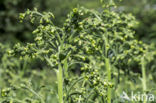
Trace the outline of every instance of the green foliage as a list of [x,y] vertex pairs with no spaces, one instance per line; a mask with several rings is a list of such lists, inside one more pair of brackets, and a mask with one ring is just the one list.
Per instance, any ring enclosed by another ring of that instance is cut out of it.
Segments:
[[140,39],[148,43],[154,43],[155,45],[156,34],[156,30],[155,32],[156,28],[155,26],[156,22],[155,20],[156,14],[155,16],[156,12],[155,6],[156,4],[155,0],[142,0],[138,1],[134,0],[128,1],[130,0],[124,0],[121,6],[122,7],[124,11],[133,13],[139,22],[139,24],[136,29],[138,39]]
[[[2,83],[0,87],[1,91],[0,102],[5,103],[77,103],[112,103],[129,102],[120,97],[125,90],[128,94],[132,91],[140,92],[140,91],[146,94],[151,93],[156,94],[154,91],[155,80],[154,73],[156,52],[154,44],[149,45],[144,43],[140,40],[136,39],[136,34],[134,30],[138,23],[132,14],[127,14],[114,10],[116,1],[110,0],[108,4],[104,4],[102,11],[98,11],[81,7],[75,8],[68,14],[66,19],[62,25],[59,20],[59,27],[57,24],[59,17],[55,16],[50,12],[39,13],[37,9],[32,10],[28,9],[25,13],[20,13],[20,22],[29,23],[24,20],[30,20],[31,25],[35,25],[36,29],[32,32],[34,37],[33,42],[22,44],[18,43],[12,48],[8,45],[0,44],[0,64],[0,83]],[[38,67],[33,67],[34,61],[41,59],[43,66]],[[55,71],[55,75],[52,71],[51,70]],[[20,1],[19,2],[15,2],[17,5]],[[145,99],[143,103],[146,103]]]
[[31,31],[36,27],[29,22],[20,23],[17,21],[19,21],[18,17],[20,12],[24,12],[26,9],[30,9],[31,10],[35,7],[39,9],[41,11],[53,11],[54,13],[57,17],[54,22],[56,25],[60,25],[65,20],[66,16],[66,15],[70,10],[72,8],[78,5],[79,4],[85,5],[88,7],[94,7],[94,9],[97,5],[101,5],[96,1],[92,0],[88,1],[80,0],[59,0],[1,0],[0,3],[0,23],[1,21],[0,28],[0,37],[1,35],[0,41],[3,42],[7,43],[9,42],[14,43],[18,42],[15,40],[19,40],[23,42],[28,41],[30,41],[29,42],[33,40],[33,35],[31,35]]
[[[40,13],[36,10],[32,11],[28,10],[25,14],[20,14],[20,18],[22,19],[28,16],[33,24],[35,19],[37,23],[40,22],[38,27],[33,32],[35,35],[34,43],[28,43],[26,46],[22,47],[18,43],[14,48],[14,54],[16,55],[29,56],[35,58],[37,57],[43,60],[46,60],[47,62],[56,72],[58,80],[58,97],[59,103],[68,102],[68,103],[77,102],[91,102],[95,101],[100,102],[106,102],[111,103],[111,88],[113,88],[112,73],[112,68],[117,69],[121,69],[125,67],[130,68],[135,64],[141,65],[140,64],[142,57],[147,58],[147,59],[155,55],[150,46],[145,44],[140,41],[136,40],[134,36],[133,26],[137,24],[134,17],[130,14],[119,13],[106,9],[102,12],[99,12],[92,10],[84,8],[74,8],[72,12],[69,13],[63,27],[58,27],[54,25],[52,21],[53,17],[54,17],[52,13]],[[149,53],[152,55],[149,57],[145,57]],[[74,73],[77,69],[80,73]],[[143,83],[144,85],[147,83]]]

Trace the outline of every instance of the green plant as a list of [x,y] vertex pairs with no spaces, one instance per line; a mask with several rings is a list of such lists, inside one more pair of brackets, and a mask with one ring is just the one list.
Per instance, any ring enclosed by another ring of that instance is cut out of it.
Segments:
[[[55,26],[53,22],[54,16],[51,12],[47,12],[39,13],[36,8],[32,11],[28,10],[24,13],[19,14],[22,20],[28,17],[32,23],[36,23],[38,24],[37,28],[32,33],[36,35],[33,43],[28,43],[24,46],[17,44],[15,45],[13,54],[24,57],[38,58],[42,60],[46,60],[52,69],[55,69],[57,77],[58,99],[58,103],[92,103],[96,102],[101,103],[113,103],[113,91],[117,85],[113,81],[114,77],[113,69],[117,70],[121,70],[124,68],[126,73],[134,70],[128,70],[134,66],[139,65],[140,61],[142,63],[143,85],[144,90],[146,90],[146,79],[144,63],[141,58],[146,54],[151,53],[150,57],[155,55],[150,46],[143,43],[135,38],[135,32],[132,27],[137,24],[136,20],[131,14],[117,13],[111,9],[115,4],[111,4],[101,12],[84,8],[82,7],[74,8],[72,12],[69,13],[66,20],[64,24],[60,27]],[[41,103],[45,101],[44,99],[41,99]]]

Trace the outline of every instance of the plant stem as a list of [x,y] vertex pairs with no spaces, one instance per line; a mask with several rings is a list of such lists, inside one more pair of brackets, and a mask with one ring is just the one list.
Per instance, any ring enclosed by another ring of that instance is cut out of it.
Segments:
[[[145,94],[147,89],[146,80],[146,70],[145,65],[144,56],[141,60],[141,64],[142,72],[142,81],[143,91]],[[145,97],[144,99],[144,103],[146,103]]]
[[[111,81],[111,70],[110,63],[109,59],[107,55],[109,46],[108,41],[108,33],[106,39],[104,36],[104,42],[105,40],[104,46],[105,50],[103,50],[105,54],[105,58],[104,56],[105,60],[105,67],[107,70],[107,78],[110,83]],[[107,103],[111,103],[111,87],[108,87],[107,96]]]
[[58,64],[58,68],[59,70],[57,72],[58,86],[58,93],[59,99],[59,103],[63,103],[63,77],[62,73],[63,75],[62,71],[63,73],[61,63]]
[[[110,63],[108,58],[105,58],[105,60],[106,66],[105,64],[107,71],[107,77],[109,82],[111,82],[111,70]],[[107,103],[111,103],[111,89],[112,88],[108,87],[107,98]]]

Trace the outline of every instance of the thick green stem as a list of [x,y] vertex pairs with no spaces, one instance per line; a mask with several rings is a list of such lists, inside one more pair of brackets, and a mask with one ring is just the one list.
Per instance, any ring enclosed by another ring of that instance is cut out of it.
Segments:
[[[111,70],[110,63],[108,58],[105,58],[105,64],[106,62],[105,66],[107,70],[107,77],[109,82],[111,82]],[[108,87],[107,96],[107,103],[111,103],[111,89],[112,88]]]
[[[143,91],[145,94],[147,90],[146,79],[146,70],[145,65],[144,56],[141,60],[141,64],[142,72],[142,81]],[[144,103],[146,103],[145,97],[144,99]]]
[[59,103],[63,103],[63,73],[61,72],[63,72],[62,68],[61,63],[59,63],[58,68],[59,70],[57,72],[58,86],[58,93],[59,99]]
[[[105,42],[104,46],[105,50],[104,54],[105,52],[105,58],[104,56],[105,60],[105,67],[107,70],[107,78],[110,83],[111,81],[111,67],[109,59],[107,55],[109,46],[108,41],[108,37],[106,38],[104,37]],[[107,103],[111,103],[111,87],[108,87],[107,96]]]

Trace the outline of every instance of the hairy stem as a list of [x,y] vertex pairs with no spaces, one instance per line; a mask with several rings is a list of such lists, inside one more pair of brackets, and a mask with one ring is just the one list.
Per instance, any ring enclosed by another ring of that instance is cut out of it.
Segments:
[[[111,82],[111,70],[110,63],[108,58],[105,58],[105,61],[106,65],[105,66],[107,70],[107,77],[109,82]],[[107,98],[107,103],[111,103],[111,89],[112,88],[108,87]]]
[[62,67],[60,63],[59,62],[58,68],[59,70],[57,72],[58,86],[58,93],[59,99],[59,103],[63,103],[63,72],[62,74],[63,70],[62,72]]
[[[142,81],[143,91],[145,94],[147,89],[146,80],[146,70],[145,65],[144,56],[141,60],[141,64],[142,72]],[[146,101],[144,97],[144,102],[142,103],[146,103]]]
[[[106,38],[104,37],[105,42],[104,45],[105,50],[103,50],[105,54],[105,58],[104,56],[105,60],[105,67],[107,71],[107,78],[110,83],[111,81],[111,69],[110,65],[111,67],[110,62],[107,54],[108,52],[109,45],[108,40],[108,34]],[[107,103],[111,103],[111,87],[108,87],[107,96]]]

